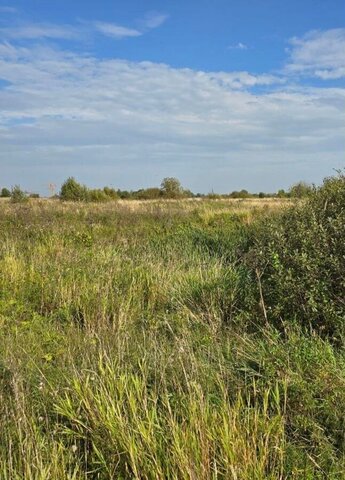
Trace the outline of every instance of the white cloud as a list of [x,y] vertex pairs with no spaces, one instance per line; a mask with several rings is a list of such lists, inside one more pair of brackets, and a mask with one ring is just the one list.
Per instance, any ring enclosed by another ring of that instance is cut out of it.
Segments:
[[119,39],[127,37],[137,37],[143,34],[139,30],[125,27],[111,23],[101,22],[95,22],[94,25],[95,29],[101,33],[107,36],[117,38]]
[[128,37],[137,37],[142,35],[149,30],[156,28],[163,24],[167,19],[169,15],[158,13],[148,13],[144,18],[138,22],[140,28],[130,28],[119,25],[113,23],[101,22],[94,22],[93,25],[96,30],[104,35],[120,39]]
[[[0,130],[2,181],[17,175],[12,183],[29,177],[31,182],[47,180],[57,183],[71,173],[89,184],[106,184],[112,175],[119,186],[131,188],[158,183],[163,176],[174,175],[195,190],[229,190],[241,187],[267,190],[285,186],[301,178],[316,181],[336,168],[342,166],[345,143],[345,113],[342,107],[345,100],[345,89],[330,89],[294,88],[283,83],[284,79],[270,75],[253,75],[247,72],[208,72],[174,68],[167,65],[148,62],[135,63],[117,59],[101,60],[93,57],[41,47],[19,48],[7,43],[0,47],[0,76],[10,84],[0,89]],[[259,85],[274,87],[260,94],[254,93],[250,89]]]
[[339,28],[323,31],[312,31],[300,38],[296,37],[292,38],[289,42],[291,46],[289,50],[290,56],[290,60],[286,68],[286,72],[296,74],[308,75],[318,77],[325,80],[332,79],[345,78],[345,28]]
[[[148,13],[141,21],[137,22],[140,28],[134,28],[128,27],[114,23],[98,21],[90,22],[79,20],[79,24],[75,25],[60,25],[45,23],[39,23],[15,24],[4,27],[0,27],[0,36],[4,40],[25,40],[48,39],[57,39],[82,40],[86,36],[96,32],[112,38],[121,39],[131,37],[138,37],[150,30],[158,27],[164,23],[167,19],[168,15],[157,13]],[[4,11],[8,12],[13,11],[8,7],[3,7]]]
[[75,39],[80,37],[80,33],[77,28],[70,25],[66,25],[42,24],[29,24],[27,25],[20,25],[0,28],[0,34],[3,38],[8,39],[24,39],[29,40],[42,38],[59,39]]
[[230,50],[247,50],[248,48],[249,47],[241,42],[240,42],[234,45],[229,45],[228,48]]
[[152,13],[148,13],[145,17],[140,23],[141,23],[144,29],[153,29],[158,27],[164,23],[168,18],[169,17],[168,15],[154,12]]

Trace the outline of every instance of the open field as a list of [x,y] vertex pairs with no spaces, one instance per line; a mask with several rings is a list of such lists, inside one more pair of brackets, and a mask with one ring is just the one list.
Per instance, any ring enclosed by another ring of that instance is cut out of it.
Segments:
[[[54,200],[32,200],[25,204],[0,203],[0,478],[5,480],[88,479],[189,479],[194,480],[345,479],[345,361],[342,332],[344,286],[342,282],[344,211],[323,200],[317,223],[306,225],[305,235],[299,228],[317,210],[322,191],[310,206],[296,206],[288,200],[117,201],[104,204],[65,203]],[[330,185],[344,192],[343,178]],[[324,254],[323,239],[328,245],[331,261]],[[295,208],[302,210],[294,217],[287,212]],[[322,223],[324,214],[334,222]]]

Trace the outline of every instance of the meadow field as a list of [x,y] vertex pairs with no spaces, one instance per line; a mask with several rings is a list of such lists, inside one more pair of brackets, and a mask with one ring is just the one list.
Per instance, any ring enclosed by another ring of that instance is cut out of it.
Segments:
[[117,201],[101,204],[34,199],[22,204],[0,201],[0,480],[88,479],[209,480],[345,479],[345,357],[344,352],[345,272],[345,183],[342,174],[325,181],[307,200],[297,202],[284,199],[133,201]]

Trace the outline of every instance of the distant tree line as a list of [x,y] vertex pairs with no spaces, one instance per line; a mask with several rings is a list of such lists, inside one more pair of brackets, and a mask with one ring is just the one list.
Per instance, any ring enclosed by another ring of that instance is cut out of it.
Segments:
[[192,197],[193,193],[188,190],[183,189],[182,185],[178,179],[171,177],[163,178],[160,188],[156,187],[152,187],[135,191],[131,191],[116,189],[109,187],[105,187],[102,189],[91,189],[79,183],[72,177],[69,177],[62,185],[59,197],[61,200],[68,201],[77,201],[104,202],[119,199],[131,199],[148,200],[164,198],[169,199],[176,199]]
[[299,182],[294,185],[287,191],[282,189],[275,193],[267,193],[263,192],[255,193],[251,193],[244,189],[226,194],[218,194],[213,192],[208,194],[194,193],[183,188],[180,181],[176,178],[172,177],[167,177],[162,180],[160,187],[153,187],[132,191],[117,189],[106,187],[102,189],[91,189],[79,183],[73,177],[69,177],[62,185],[59,198],[66,201],[79,201],[102,202],[119,199],[132,199],[143,200],[166,199],[198,198],[215,199],[222,199],[230,198],[237,199],[260,198],[303,198],[309,195],[313,191],[314,187],[304,182]]
[[0,198],[8,198],[10,199],[12,203],[22,203],[26,202],[31,198],[38,198],[40,197],[38,193],[29,193],[24,191],[17,185],[13,186],[10,191],[8,188],[4,187],[0,190]]
[[[176,178],[172,177],[167,177],[162,180],[160,187],[153,187],[132,191],[117,189],[106,186],[101,189],[91,189],[86,186],[79,183],[72,176],[63,183],[59,195],[54,196],[64,201],[105,202],[120,199],[130,199],[143,200],[166,199],[201,198],[212,199],[224,199],[228,198],[237,199],[260,198],[304,198],[311,194],[315,187],[305,182],[299,182],[290,187],[288,191],[281,189],[276,193],[267,193],[263,192],[255,193],[251,193],[244,189],[237,191],[233,191],[227,194],[219,194],[212,192],[207,194],[195,193],[183,188],[180,181]],[[39,198],[39,194],[25,192],[17,185],[10,189],[3,187],[0,191],[0,197],[5,198],[9,198],[14,203],[21,203],[25,202],[30,198]]]

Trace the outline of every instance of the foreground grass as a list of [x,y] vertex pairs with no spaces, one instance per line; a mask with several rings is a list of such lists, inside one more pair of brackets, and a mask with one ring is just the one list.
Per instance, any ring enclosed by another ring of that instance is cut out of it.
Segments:
[[344,352],[328,339],[306,334],[293,319],[283,332],[267,325],[257,279],[246,265],[245,253],[252,226],[259,218],[274,216],[286,203],[273,201],[134,202],[120,202],[103,205],[82,205],[38,201],[23,205],[0,204],[0,285],[0,478],[9,479],[259,479],[345,479],[344,439],[345,371]]

